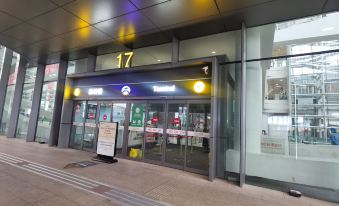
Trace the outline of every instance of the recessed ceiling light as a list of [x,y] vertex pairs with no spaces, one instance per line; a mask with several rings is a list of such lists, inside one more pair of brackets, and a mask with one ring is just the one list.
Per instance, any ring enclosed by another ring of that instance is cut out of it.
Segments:
[[334,29],[334,27],[325,27],[327,28],[323,28],[322,31],[329,31]]
[[214,54],[217,52],[213,51],[210,53]]
[[156,61],[160,62],[162,60],[159,59]]

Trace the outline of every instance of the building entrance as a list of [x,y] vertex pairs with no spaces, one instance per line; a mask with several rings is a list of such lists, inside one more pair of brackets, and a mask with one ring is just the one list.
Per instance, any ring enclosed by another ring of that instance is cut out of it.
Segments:
[[75,101],[74,108],[72,134],[70,145],[72,148],[95,152],[96,150],[98,128],[101,122],[118,122],[119,126],[117,140],[117,149],[116,154],[120,157],[162,165],[207,175],[209,170],[210,144],[211,109],[209,100],[196,100],[154,101],[125,101],[121,102],[117,101]]

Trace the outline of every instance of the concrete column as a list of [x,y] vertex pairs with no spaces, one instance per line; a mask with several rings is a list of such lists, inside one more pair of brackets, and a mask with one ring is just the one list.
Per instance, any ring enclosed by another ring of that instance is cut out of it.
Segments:
[[59,70],[58,75],[56,92],[55,97],[55,103],[51,126],[49,142],[48,141],[49,146],[56,146],[58,143],[59,130],[60,126],[62,109],[64,95],[65,83],[67,73],[67,69],[68,63],[66,60],[61,60],[59,64]]
[[73,106],[73,101],[71,97],[73,95],[71,94],[72,88],[72,80],[70,79],[66,79],[65,90],[64,98],[63,102],[61,118],[60,125],[58,141],[58,147],[61,148],[68,148],[69,146],[70,139],[71,135],[72,124]]
[[0,124],[3,112],[5,101],[7,88],[9,75],[10,75],[11,64],[13,55],[13,51],[7,48],[6,47],[5,55],[2,72],[0,80]]
[[19,113],[21,102],[21,100],[23,89],[25,78],[27,60],[26,59],[21,57],[20,60],[19,65],[16,82],[14,93],[13,102],[11,110],[10,123],[8,127],[7,136],[7,137],[14,138],[16,135],[16,131]]
[[45,69],[45,65],[43,65],[39,64],[37,68],[34,90],[32,104],[31,112],[28,127],[26,141],[29,142],[33,142],[35,139],[36,130],[37,126],[39,113],[41,98],[43,85]]

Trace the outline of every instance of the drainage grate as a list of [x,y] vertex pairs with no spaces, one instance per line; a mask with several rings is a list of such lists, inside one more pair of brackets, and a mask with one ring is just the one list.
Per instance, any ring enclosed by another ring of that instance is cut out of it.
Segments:
[[160,186],[155,188],[152,190],[146,193],[147,196],[157,200],[162,200],[169,196],[175,189],[174,185],[168,184],[164,184]]
[[81,161],[83,162],[70,163],[65,166],[64,169],[73,168],[85,168],[91,166],[93,166],[99,164],[94,162],[88,161]]

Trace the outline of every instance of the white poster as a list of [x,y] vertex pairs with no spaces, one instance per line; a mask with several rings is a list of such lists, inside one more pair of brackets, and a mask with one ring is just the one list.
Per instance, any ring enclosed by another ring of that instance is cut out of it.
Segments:
[[98,141],[97,150],[97,154],[102,155],[109,156],[113,157],[115,154],[115,145],[117,133],[117,127],[118,123],[109,123],[101,122],[99,128]]

